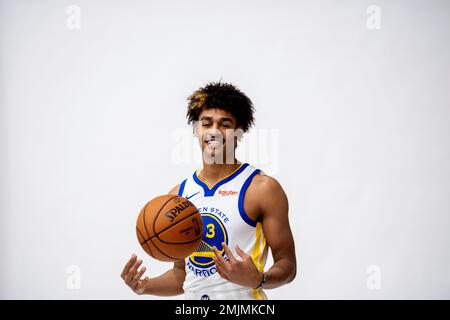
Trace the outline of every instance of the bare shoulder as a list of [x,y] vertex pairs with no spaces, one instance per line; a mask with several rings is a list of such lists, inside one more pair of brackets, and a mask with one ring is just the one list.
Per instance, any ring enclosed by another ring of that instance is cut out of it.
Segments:
[[264,215],[275,213],[275,208],[283,209],[282,210],[287,212],[288,200],[286,195],[280,183],[274,178],[265,174],[256,174],[252,180],[247,190],[245,198],[245,209],[253,219],[261,214]]
[[168,193],[169,194],[178,195],[180,184],[177,184],[176,186],[171,189]]
[[280,183],[274,178],[270,176],[263,173],[255,175],[250,184],[248,190],[248,192],[252,193],[256,193],[257,195],[262,196],[269,195],[275,192],[279,192],[282,191],[284,192]]

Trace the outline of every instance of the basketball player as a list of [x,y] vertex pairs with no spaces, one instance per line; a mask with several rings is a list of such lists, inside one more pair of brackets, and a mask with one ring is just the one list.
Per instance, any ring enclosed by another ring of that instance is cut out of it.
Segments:
[[[169,193],[187,198],[197,207],[202,216],[204,227],[204,234],[201,244],[191,256],[182,261],[175,262],[173,268],[158,277],[150,278],[142,278],[146,268],[141,266],[142,262],[134,253],[123,269],[121,276],[125,282],[135,293],[168,296],[184,294],[186,299],[267,299],[264,289],[277,288],[292,281],[296,275],[296,262],[294,242],[288,219],[288,200],[280,184],[275,179],[246,163],[240,163],[235,157],[236,144],[243,132],[247,132],[254,122],[252,102],[245,94],[231,84],[219,82],[209,84],[193,93],[189,98],[187,117],[189,123],[194,125],[194,134],[198,137],[203,155],[203,168],[195,172],[172,189]],[[265,264],[269,247],[272,253],[274,264],[265,272]]]

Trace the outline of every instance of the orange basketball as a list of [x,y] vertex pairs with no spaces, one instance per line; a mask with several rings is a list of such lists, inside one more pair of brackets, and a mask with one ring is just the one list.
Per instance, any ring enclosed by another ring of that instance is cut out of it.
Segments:
[[148,202],[141,211],[138,217],[136,227],[136,231],[139,242],[144,250],[151,256],[156,259],[169,262],[182,260],[191,254],[199,245],[201,241],[203,233],[203,225],[201,216],[196,207],[188,200],[180,196],[174,195],[161,195]]

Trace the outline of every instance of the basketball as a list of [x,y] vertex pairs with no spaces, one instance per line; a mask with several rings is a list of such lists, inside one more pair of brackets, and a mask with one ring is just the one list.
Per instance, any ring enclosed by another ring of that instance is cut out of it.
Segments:
[[196,207],[188,200],[180,196],[167,194],[159,196],[149,201],[142,209],[138,217],[136,227],[136,232],[138,240],[143,249],[151,256],[156,259],[161,261],[172,262],[182,260],[191,254],[199,245],[201,241],[203,233],[203,227],[202,218]]

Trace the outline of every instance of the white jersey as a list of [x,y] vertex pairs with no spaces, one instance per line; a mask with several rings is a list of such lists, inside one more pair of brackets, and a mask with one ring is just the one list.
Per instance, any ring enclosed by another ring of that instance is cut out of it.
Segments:
[[210,188],[198,177],[198,170],[180,184],[179,194],[189,200],[195,205],[202,216],[204,232],[201,244],[194,253],[185,259],[186,276],[183,286],[186,299],[255,299],[266,300],[267,296],[262,289],[247,288],[230,282],[222,278],[217,272],[213,259],[214,253],[211,247],[216,246],[223,256],[227,258],[221,243],[225,242],[229,247],[236,258],[240,259],[235,249],[236,244],[251,257],[256,267],[262,272],[266,263],[268,248],[262,229],[261,222],[252,220],[248,217],[244,209],[244,199],[245,193],[253,177],[261,171],[248,164],[244,163],[234,172]]

